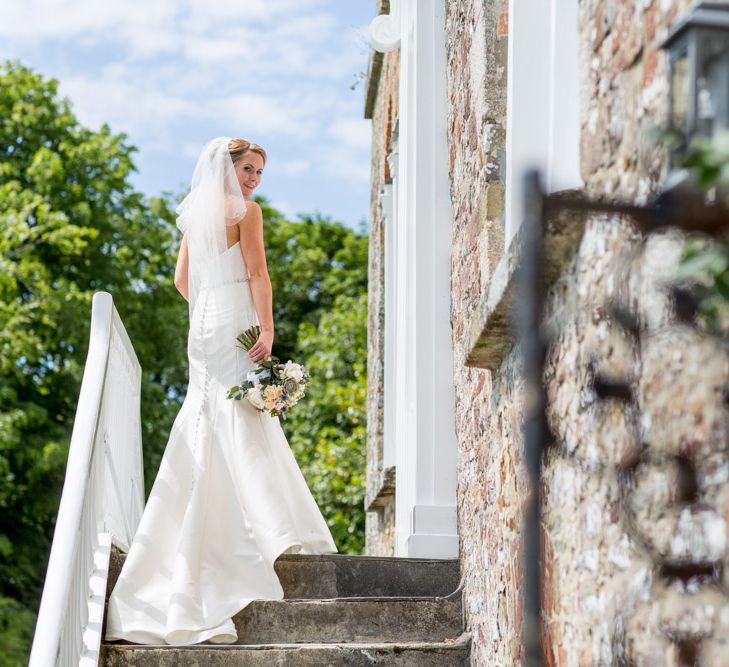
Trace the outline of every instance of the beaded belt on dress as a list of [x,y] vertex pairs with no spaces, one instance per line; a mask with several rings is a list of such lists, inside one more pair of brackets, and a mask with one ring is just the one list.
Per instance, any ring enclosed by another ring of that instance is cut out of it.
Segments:
[[201,289],[202,290],[218,287],[222,285],[241,283],[246,282],[250,279],[247,277],[245,278],[238,278],[203,286]]

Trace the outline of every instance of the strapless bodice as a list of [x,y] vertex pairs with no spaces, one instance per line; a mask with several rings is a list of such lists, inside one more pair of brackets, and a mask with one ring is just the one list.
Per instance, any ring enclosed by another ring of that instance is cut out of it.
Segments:
[[240,242],[236,242],[221,254],[215,264],[210,267],[210,271],[203,279],[201,287],[203,289],[234,282],[243,282],[248,280],[248,270],[240,248]]

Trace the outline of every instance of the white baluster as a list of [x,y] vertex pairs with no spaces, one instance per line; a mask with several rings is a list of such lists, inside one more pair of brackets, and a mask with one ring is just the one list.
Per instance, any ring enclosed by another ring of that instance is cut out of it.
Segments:
[[30,659],[30,667],[70,666],[77,665],[89,666],[98,664],[111,543],[127,551],[144,509],[144,484],[142,458],[140,403],[141,368],[110,294],[98,291],[93,297],[90,341],[73,430],[65,479]]

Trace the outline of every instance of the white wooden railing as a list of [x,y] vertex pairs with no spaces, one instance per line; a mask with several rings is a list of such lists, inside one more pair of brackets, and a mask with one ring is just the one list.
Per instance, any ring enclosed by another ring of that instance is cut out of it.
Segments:
[[140,407],[141,368],[109,292],[98,292],[93,295],[89,346],[72,433],[66,473],[29,663],[30,667],[98,665],[111,543],[124,551],[128,550],[142,514],[144,503]]

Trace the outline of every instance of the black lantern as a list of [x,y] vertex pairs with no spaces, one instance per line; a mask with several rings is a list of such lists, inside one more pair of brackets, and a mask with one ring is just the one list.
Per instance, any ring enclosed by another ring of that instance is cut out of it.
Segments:
[[681,132],[687,141],[697,135],[712,137],[722,130],[729,129],[729,1],[705,1],[695,3],[671,31],[661,47],[669,50],[670,72],[670,110],[669,121],[672,128]]

